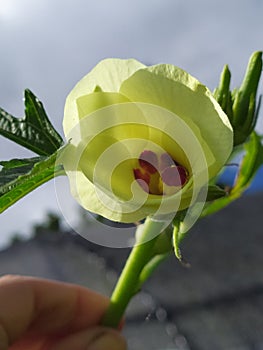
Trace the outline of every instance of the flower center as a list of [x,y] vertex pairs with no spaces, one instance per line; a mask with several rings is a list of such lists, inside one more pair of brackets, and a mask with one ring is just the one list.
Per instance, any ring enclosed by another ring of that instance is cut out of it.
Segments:
[[150,194],[159,195],[170,195],[175,193],[184,186],[188,179],[188,172],[186,168],[179,164],[167,153],[163,153],[159,155],[152,151],[148,150],[144,150],[140,155],[138,161],[140,167],[133,169],[134,176],[137,181],[144,191]]

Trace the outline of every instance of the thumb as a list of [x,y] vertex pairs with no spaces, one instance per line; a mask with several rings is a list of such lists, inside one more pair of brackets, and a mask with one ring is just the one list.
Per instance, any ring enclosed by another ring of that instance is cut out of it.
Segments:
[[127,350],[126,342],[119,332],[115,330],[101,327],[98,327],[83,331],[64,337],[51,346],[50,350]]

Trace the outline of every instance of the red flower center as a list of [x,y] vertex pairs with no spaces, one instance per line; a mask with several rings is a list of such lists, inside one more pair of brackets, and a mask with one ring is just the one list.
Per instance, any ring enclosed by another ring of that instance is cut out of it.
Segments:
[[188,174],[187,169],[183,166],[177,163],[168,153],[164,153],[158,156],[155,152],[148,150],[144,150],[140,155],[138,161],[139,167],[133,170],[134,176],[137,181],[144,191],[150,194],[158,195],[173,194],[185,185],[188,179]]

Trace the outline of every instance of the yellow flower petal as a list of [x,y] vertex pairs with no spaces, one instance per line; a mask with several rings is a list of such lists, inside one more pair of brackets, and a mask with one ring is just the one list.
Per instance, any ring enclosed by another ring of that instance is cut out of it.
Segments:
[[[161,106],[173,112],[185,121],[194,130],[194,126],[198,128],[201,135],[196,135],[204,147],[204,151],[210,153],[208,160],[210,174],[215,175],[225,163],[232,150],[233,145],[232,136],[232,129],[229,121],[227,117],[206,87],[198,82],[196,79],[181,69],[171,65],[166,64],[162,64],[138,70],[130,77],[124,81],[119,91],[133,101],[150,103]],[[209,159],[213,153],[213,160],[212,165]]]
[[126,60],[116,59],[105,59],[98,63],[91,72],[81,79],[67,97],[64,112],[63,126],[66,137],[71,130],[75,127],[79,119],[76,102],[79,97],[92,93],[98,85],[104,92],[119,92],[121,83],[139,69],[145,67],[143,64],[133,59]]
[[[79,82],[67,98],[65,109],[64,128],[67,139],[71,141],[71,146],[65,156],[64,166],[69,178],[72,194],[84,208],[114,221],[131,222],[143,219],[149,215],[159,216],[168,215],[171,219],[176,211],[191,207],[202,192],[201,200],[205,201],[205,190],[211,177],[215,176],[227,160],[232,149],[232,130],[228,119],[206,87],[181,69],[170,65],[159,65],[147,68],[135,60],[104,60],[90,73]],[[167,189],[167,195],[147,194],[134,177],[134,169],[138,168],[138,159],[144,150],[160,154],[167,153],[177,163],[187,170],[188,178],[184,186],[177,191]]]

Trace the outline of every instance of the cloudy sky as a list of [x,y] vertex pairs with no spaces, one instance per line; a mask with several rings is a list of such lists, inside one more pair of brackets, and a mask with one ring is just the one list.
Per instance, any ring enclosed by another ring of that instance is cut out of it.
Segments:
[[[17,116],[21,116],[23,112],[22,96],[24,88],[30,88],[44,103],[50,117],[58,130],[62,132],[61,128],[65,98],[76,82],[92,68],[97,62],[106,57],[135,58],[147,64],[172,63],[186,70],[212,89],[217,85],[219,75],[224,64],[228,63],[232,71],[233,87],[240,84],[248,59],[253,51],[262,50],[263,36],[263,0],[223,0],[219,1],[203,0],[135,0],[131,1],[121,0],[99,0],[95,1],[79,0],[0,0],[0,106]],[[0,244],[4,244],[10,235],[15,232],[29,232],[29,224],[39,222],[48,210],[60,211],[61,201],[63,196],[63,213],[69,221],[73,220],[74,206],[68,194],[65,201],[66,184],[64,179],[59,181],[55,191],[53,181],[26,197],[0,216],[1,228]],[[29,152],[0,137],[0,160],[33,155]]]

